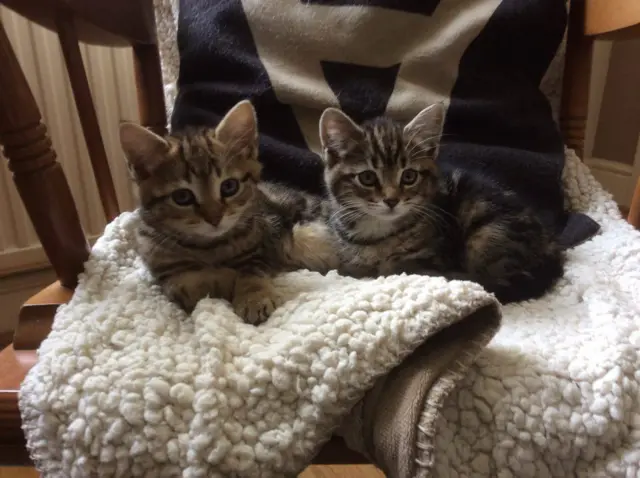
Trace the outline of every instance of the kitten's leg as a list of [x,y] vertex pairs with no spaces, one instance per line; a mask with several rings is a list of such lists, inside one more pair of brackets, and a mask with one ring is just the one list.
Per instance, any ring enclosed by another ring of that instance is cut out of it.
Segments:
[[343,264],[339,267],[338,271],[340,275],[357,279],[371,279],[379,277],[383,275],[378,272],[373,268],[369,268],[358,264]]
[[437,267],[433,264],[425,263],[418,261],[408,261],[405,263],[400,265],[401,271],[407,274],[412,274],[433,277],[442,277],[450,281],[452,280],[469,281],[475,281],[472,275],[466,272],[443,270]]
[[214,298],[231,300],[236,278],[236,272],[230,269],[203,269],[187,271],[170,276],[161,282],[163,292],[173,301],[179,304],[186,312],[191,313],[199,301],[208,296]]
[[437,277],[444,275],[439,271],[434,268],[435,267],[410,260],[403,261],[392,264],[386,264],[380,268],[380,275],[383,276],[396,275],[404,273],[408,275],[421,275]]
[[287,266],[293,269],[307,269],[325,274],[330,270],[338,268],[339,262],[336,245],[332,234],[328,226],[321,222],[317,221],[304,224],[296,224],[293,229],[293,238],[290,244],[285,251]]
[[432,277],[442,277],[449,281],[454,280],[475,282],[475,278],[472,274],[465,272],[448,270],[438,261],[431,258],[424,258],[420,258],[408,259],[397,262],[388,267],[387,273],[382,275],[389,275],[405,273],[411,275],[420,275]]
[[251,324],[257,325],[265,321],[278,306],[282,304],[282,298],[273,287],[272,278],[266,275],[262,276],[258,275],[241,275],[237,279],[233,293],[233,297],[232,302],[235,312],[247,322]]
[[399,259],[390,259],[382,263],[380,267],[380,275],[384,276],[405,273],[409,275],[421,275],[437,277],[444,276],[442,265],[433,254],[429,253],[426,254],[422,253],[421,254]]
[[453,271],[443,272],[445,273],[438,274],[444,277],[448,280],[468,281],[475,282],[475,276],[471,274],[466,272]]
[[546,292],[563,273],[564,257],[560,248],[535,217],[524,212],[519,216],[508,217],[480,226],[467,237],[465,264],[469,279],[479,283],[488,291],[494,293],[502,303],[506,303],[540,297]]
[[190,271],[174,275],[166,279],[162,284],[163,291],[172,300],[180,305],[186,312],[191,313],[199,301],[205,297],[220,298],[228,300],[232,303],[234,311],[249,323],[257,325],[267,319],[272,312],[280,305],[281,299],[273,287],[270,276],[239,275],[237,271],[230,269],[205,269],[197,271]]

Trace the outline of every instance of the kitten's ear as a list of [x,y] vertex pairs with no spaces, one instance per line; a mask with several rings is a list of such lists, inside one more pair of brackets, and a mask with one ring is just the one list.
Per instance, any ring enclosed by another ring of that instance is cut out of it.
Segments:
[[439,142],[443,127],[446,109],[443,102],[438,102],[425,108],[416,115],[405,127],[403,131],[405,138],[412,140],[424,141],[432,138],[437,145]]
[[358,141],[362,138],[363,134],[362,130],[350,117],[340,110],[335,108],[328,108],[322,113],[319,123],[320,140],[323,150],[342,149],[354,140]]
[[166,140],[140,125],[130,122],[122,122],[120,125],[120,142],[128,163],[133,173],[136,180],[143,180],[148,178],[163,161],[165,158],[165,154],[169,147]]
[[241,151],[248,147],[253,151],[257,151],[256,145],[258,138],[257,120],[254,108],[249,100],[243,100],[235,105],[224,117],[216,128],[215,133],[217,139],[224,144],[236,151]]

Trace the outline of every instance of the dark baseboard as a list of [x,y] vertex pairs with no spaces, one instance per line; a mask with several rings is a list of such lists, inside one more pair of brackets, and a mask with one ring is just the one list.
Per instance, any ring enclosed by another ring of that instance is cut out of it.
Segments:
[[629,208],[625,206],[621,206],[619,205],[618,207],[621,213],[625,219],[628,217],[629,212]]

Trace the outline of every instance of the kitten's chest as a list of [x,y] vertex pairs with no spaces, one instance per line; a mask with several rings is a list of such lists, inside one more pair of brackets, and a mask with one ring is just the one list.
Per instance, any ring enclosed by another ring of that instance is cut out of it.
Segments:
[[244,224],[234,229],[227,236],[208,244],[170,243],[162,244],[162,242],[149,245],[145,249],[151,252],[148,256],[148,262],[156,263],[191,262],[205,267],[243,269],[249,270],[258,269],[262,270],[271,268],[277,265],[282,259],[285,244],[290,238],[280,222],[275,218],[265,214],[258,219]]
[[219,244],[208,253],[208,260],[212,265],[239,269],[257,267],[274,267],[282,260],[285,243],[289,240],[288,232],[282,226],[276,217],[266,215],[255,221],[243,230],[229,237],[227,241]]
[[366,275],[370,275],[382,269],[387,269],[390,264],[404,260],[422,252],[427,249],[439,250],[440,239],[434,229],[420,220],[415,220],[408,223],[405,227],[401,228],[392,223],[381,223],[380,221],[366,225],[362,224],[358,230],[362,237],[369,237],[369,240],[343,240],[341,251],[343,263],[348,263],[357,268],[368,269]]
[[393,221],[381,221],[374,218],[370,219],[366,219],[360,222],[357,227],[357,237],[363,238],[362,242],[365,243],[369,240],[374,241],[386,242],[387,239],[393,239],[393,236],[400,235],[397,231],[398,227]]

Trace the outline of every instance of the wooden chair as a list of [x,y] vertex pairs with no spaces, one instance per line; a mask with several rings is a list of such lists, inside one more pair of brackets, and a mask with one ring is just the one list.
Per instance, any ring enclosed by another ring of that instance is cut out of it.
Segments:
[[[58,278],[56,282],[29,299],[20,310],[18,327],[12,344],[0,352],[0,465],[30,465],[21,428],[17,397],[20,384],[26,373],[36,360],[36,349],[49,332],[56,308],[70,299],[89,250],[68,185],[49,138],[39,110],[4,30],[0,23],[0,138],[22,200]],[[152,0],[0,0],[4,5],[58,34],[96,180],[105,217],[111,219],[120,213],[103,143],[79,47],[79,41],[93,44],[133,47],[141,122],[160,134],[164,132],[166,123],[163,92],[153,18]],[[567,144],[582,154],[586,122],[592,45],[595,37],[626,38],[640,35],[640,2],[636,0],[572,0],[561,112],[561,128]],[[315,463],[363,463],[363,457],[348,450],[337,438],[329,443],[316,459]],[[640,185],[636,190],[628,220],[640,228]]]

